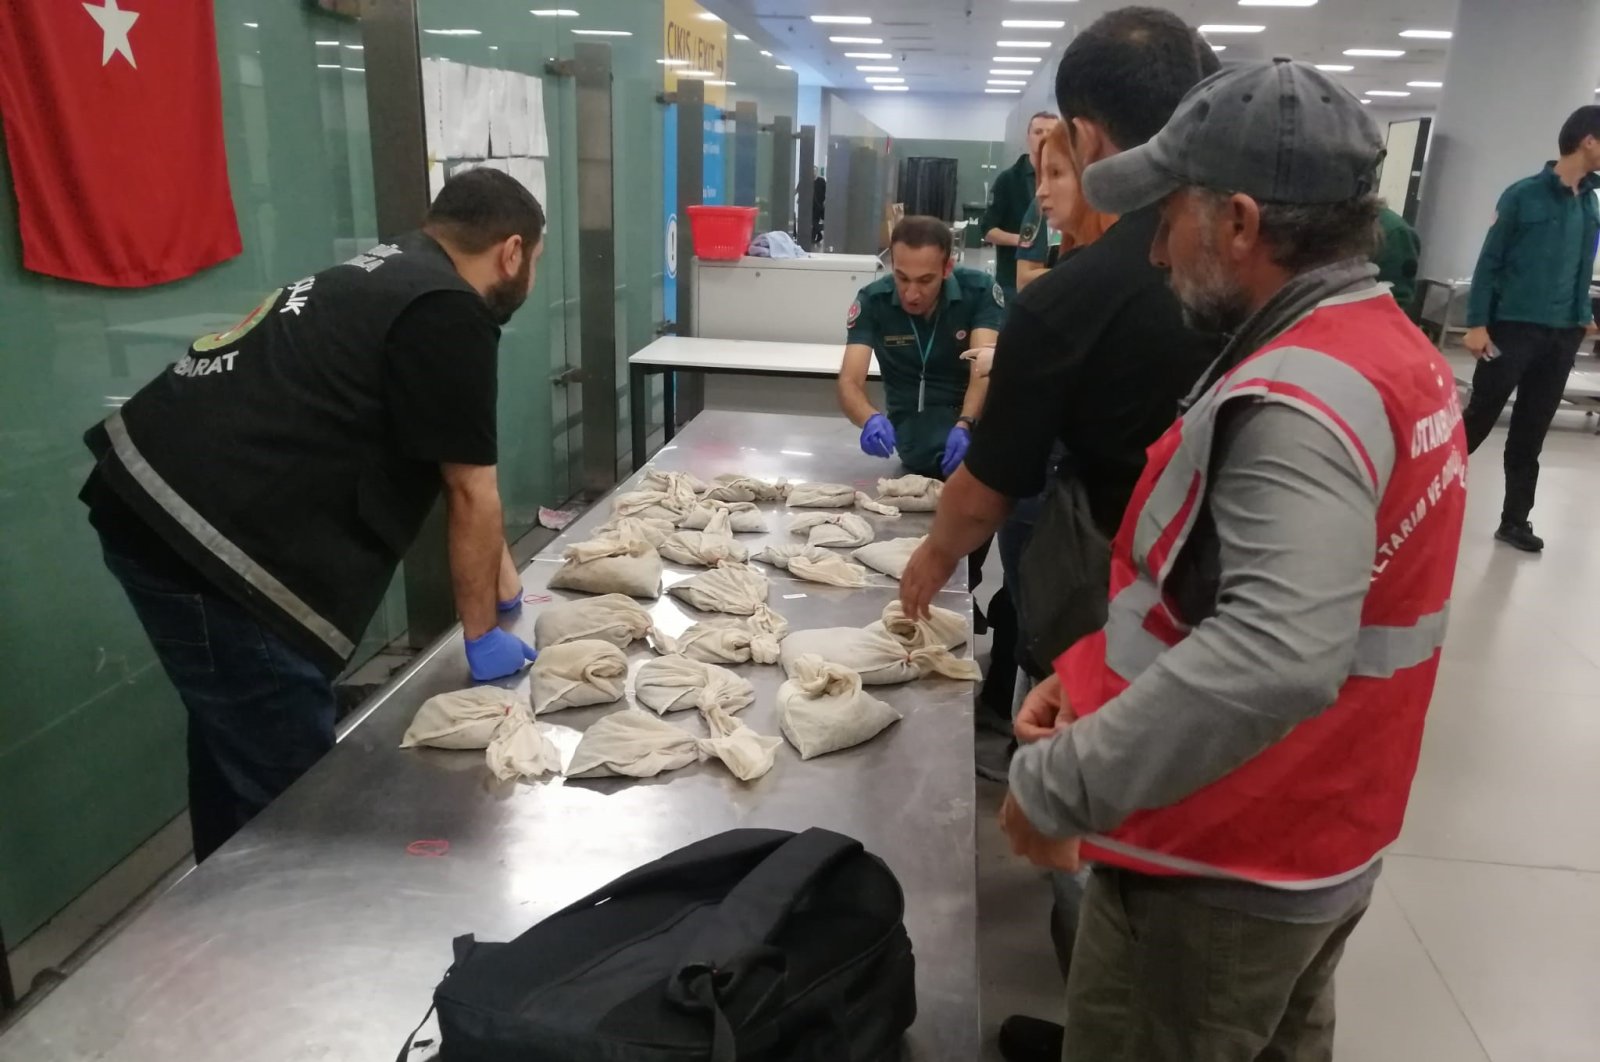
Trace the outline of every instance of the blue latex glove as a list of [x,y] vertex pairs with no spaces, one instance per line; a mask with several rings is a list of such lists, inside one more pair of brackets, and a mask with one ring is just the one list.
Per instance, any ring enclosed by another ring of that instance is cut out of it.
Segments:
[[960,466],[970,447],[971,439],[969,429],[960,423],[953,427],[948,435],[941,465],[942,475],[947,478]]
[[472,678],[476,681],[490,681],[516,674],[527,663],[537,659],[537,652],[519,637],[496,626],[478,638],[465,640],[465,649]]
[[860,447],[866,455],[882,458],[890,458],[894,452],[897,441],[893,426],[883,413],[875,413],[863,426],[860,439]]
[[522,608],[524,592],[520,587],[518,591],[512,598],[497,602],[497,611],[502,615],[515,612]]

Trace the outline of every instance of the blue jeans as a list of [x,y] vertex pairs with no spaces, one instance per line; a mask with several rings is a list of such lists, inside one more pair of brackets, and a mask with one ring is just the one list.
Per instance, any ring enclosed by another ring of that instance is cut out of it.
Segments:
[[104,563],[123,588],[188,714],[187,749],[191,827],[196,861],[205,859],[333,747],[336,704],[331,682],[309,659],[258,623],[248,612],[197,575],[183,579],[165,567],[142,562],[132,549],[101,534]]

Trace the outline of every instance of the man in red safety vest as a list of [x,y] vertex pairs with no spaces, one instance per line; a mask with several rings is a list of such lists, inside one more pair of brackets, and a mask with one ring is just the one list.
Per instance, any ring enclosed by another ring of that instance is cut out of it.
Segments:
[[1376,172],[1384,141],[1353,95],[1309,65],[1279,60],[1237,65],[1198,84],[1153,141],[1087,169],[1083,188],[1096,210],[1122,214],[1159,200],[1164,215],[1152,249],[1194,325],[1233,337],[1179,419],[1153,447],[1113,547],[1108,624],[1064,654],[1021,711],[1003,824],[1017,852],[1057,869],[1093,864],[1067,985],[1067,1059],[1332,1059],[1334,970],[1403,819],[1440,656],[1464,510],[1466,446],[1452,373],[1437,352],[1411,324],[1368,264],[1377,230]]

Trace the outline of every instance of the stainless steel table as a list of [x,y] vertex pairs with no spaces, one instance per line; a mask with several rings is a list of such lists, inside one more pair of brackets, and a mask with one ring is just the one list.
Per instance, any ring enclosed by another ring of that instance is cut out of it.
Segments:
[[[429,696],[471,684],[458,637],[446,637],[366,707],[328,757],[205,864],[180,881],[0,1039],[3,1062],[292,1062],[322,1060],[389,1062],[428,1006],[431,990],[449,963],[451,937],[470,932],[487,941],[509,938],[610,878],[691,841],[734,827],[832,828],[858,837],[892,866],[906,890],[908,926],[918,957],[919,1018],[907,1042],[909,1059],[970,1060],[979,1055],[971,684],[935,679],[873,691],[901,711],[905,719],[865,746],[802,763],[786,743],[771,774],[746,786],[713,762],[645,781],[496,783],[478,753],[396,747],[416,708]],[[730,469],[795,478],[851,477],[853,457],[824,441],[828,425],[768,417],[745,449],[726,449],[725,437],[741,427],[711,414],[691,424],[660,460],[708,477]],[[889,586],[839,591],[772,573],[770,603],[797,628],[867,624],[895,595]],[[759,733],[778,734],[773,700],[782,669],[752,665],[737,669],[755,684],[758,700],[740,716]],[[529,604],[516,625],[530,639],[538,610],[570,595],[547,590],[559,544],[525,570]],[[669,635],[702,617],[665,595],[652,611]],[[559,712],[542,719],[579,731],[614,708]],[[937,602],[971,617],[969,595],[947,589]],[[675,724],[704,733],[696,712],[668,716]],[[630,655],[635,668],[652,654],[638,642]],[[693,573],[671,567],[668,584]]]

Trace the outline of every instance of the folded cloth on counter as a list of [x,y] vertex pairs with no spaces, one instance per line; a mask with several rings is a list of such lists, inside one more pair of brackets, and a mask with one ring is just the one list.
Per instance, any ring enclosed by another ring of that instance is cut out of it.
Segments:
[[789,628],[785,620],[766,606],[762,606],[748,618],[716,618],[697,623],[675,638],[656,632],[651,639],[656,651],[667,654],[680,654],[694,660],[719,664],[775,664],[779,661],[781,639],[787,635]]
[[789,571],[799,578],[827,585],[850,588],[858,588],[867,585],[866,569],[856,564],[851,563],[830,550],[818,546],[804,545],[787,545],[783,546],[770,546],[755,554],[753,559]]
[[787,498],[787,503],[790,507],[847,508],[855,505],[855,489],[848,485],[820,483],[807,483],[792,486]]
[[710,531],[690,531],[678,531],[661,544],[659,552],[664,560],[685,565],[711,567],[726,563],[746,563],[750,557],[748,549],[734,540],[729,534],[721,534]]
[[792,678],[798,658],[809,653],[858,672],[866,684],[892,684],[916,680],[934,674],[954,679],[975,681],[982,677],[976,662],[959,658],[950,651],[967,641],[966,620],[949,610],[930,607],[930,620],[906,621],[898,601],[891,602],[884,610],[883,618],[863,628],[832,628],[797,631],[788,635],[781,644],[780,660]]
[[698,495],[708,490],[710,486],[691,473],[652,469],[645,472],[641,480],[641,489],[664,492],[677,497],[688,495]]
[[535,721],[527,705],[519,703],[506,717],[486,751],[486,762],[491,772],[502,782],[521,777],[535,778],[547,774],[561,774],[561,753],[548,736],[548,726]]
[[726,613],[736,615],[751,615],[759,608],[765,607],[770,583],[759,570],[746,563],[742,564],[727,564],[700,574],[669,588],[668,593],[701,611]]
[[656,517],[614,517],[594,533],[594,538],[634,539],[648,542],[651,546],[659,548],[660,544],[678,528],[673,520]]
[[926,536],[891,539],[872,543],[852,552],[851,558],[872,569],[897,580],[901,578],[912,556],[925,540]]
[[780,480],[775,483],[736,473],[718,475],[704,497],[710,501],[751,503],[783,501],[792,489],[786,481]]
[[749,781],[766,773],[774,763],[777,739],[759,735],[718,709],[705,714],[713,736],[704,740],[645,710],[630,708],[604,717],[588,727],[567,768],[568,778],[593,778],[615,776],[647,778],[710,758],[720,759],[740,780]]
[[719,708],[730,713],[739,711],[753,703],[755,694],[750,682],[723,667],[679,655],[669,655],[650,660],[641,667],[634,680],[636,698],[641,705],[659,714],[691,709]]
[[549,588],[574,590],[594,594],[622,594],[638,598],[655,599],[661,595],[662,561],[656,549],[647,540],[630,537],[595,539],[569,546],[564,553],[565,563],[550,579]]
[[684,517],[680,525],[684,530],[726,531],[739,534],[758,534],[767,532],[766,516],[751,502],[725,502],[706,500]]
[[879,502],[894,506],[902,512],[935,511],[944,486],[939,480],[917,475],[908,475],[895,479],[879,479],[878,484]]
[[481,686],[437,695],[426,700],[419,709],[403,737],[400,748],[422,746],[450,749],[484,749],[489,745],[500,725],[515,707],[526,704],[524,697],[514,690],[491,686]]
[[859,509],[879,515],[893,518],[900,516],[900,509],[893,505],[873,500],[869,495],[858,491],[855,496],[855,504]]
[[804,760],[866,742],[903,717],[891,707],[864,692],[862,677],[848,668],[827,662],[815,654],[803,654],[796,659],[788,681],[780,686],[777,696],[781,731]]
[[863,517],[851,512],[839,513],[814,513],[798,517],[789,524],[790,534],[808,535],[807,544],[811,546],[849,548],[865,546],[874,540],[876,533],[872,525]]
[[634,641],[647,637],[653,626],[649,612],[630,597],[620,594],[608,594],[603,596],[552,605],[540,612],[535,622],[534,647],[541,649],[568,642],[595,639],[607,642],[624,649]]
[[621,699],[625,693],[628,662],[622,650],[612,643],[598,640],[584,640],[559,644],[542,651],[530,670],[532,706],[536,716],[563,709],[613,703]]

